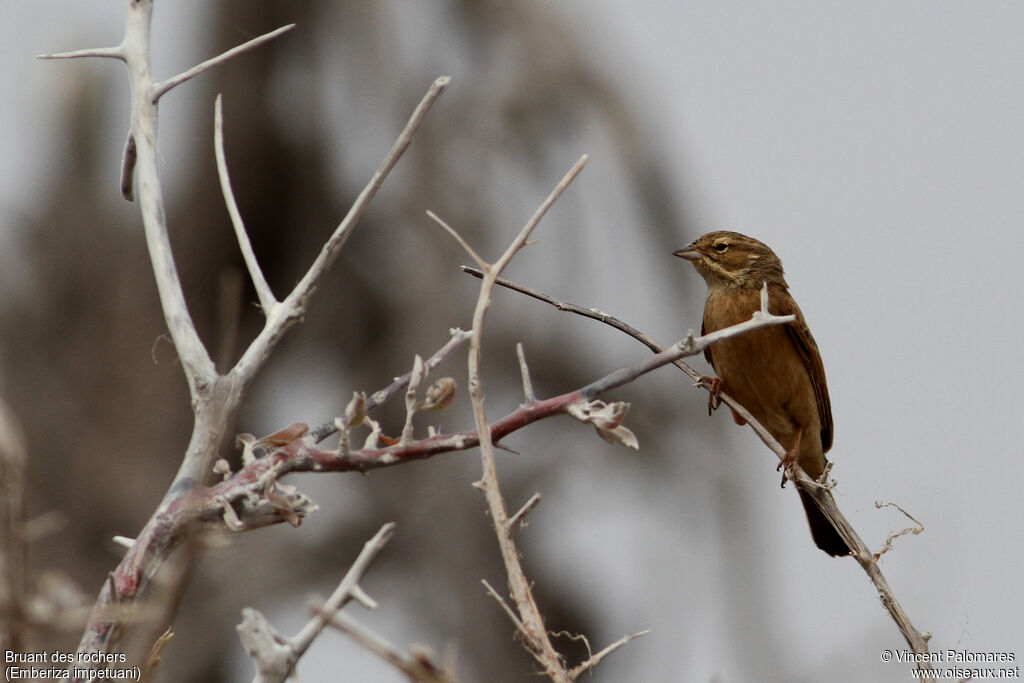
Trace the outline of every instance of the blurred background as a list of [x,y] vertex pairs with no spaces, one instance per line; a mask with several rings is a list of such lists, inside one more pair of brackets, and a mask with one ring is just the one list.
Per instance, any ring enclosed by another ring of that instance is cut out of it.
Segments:
[[[156,3],[154,72],[161,79],[280,25],[297,22],[296,30],[175,90],[161,102],[160,149],[171,233],[193,317],[224,369],[262,326],[216,182],[212,140],[213,98],[223,92],[227,153],[236,195],[270,284],[280,296],[298,279],[345,212],[434,78],[454,79],[317,293],[303,325],[293,330],[257,382],[234,430],[264,434],[297,420],[317,424],[338,414],[353,391],[379,389],[444,343],[452,326],[468,327],[479,283],[457,269],[467,258],[424,213],[435,210],[492,260],[581,153],[592,159],[506,273],[514,280],[619,317],[667,344],[699,327],[705,284],[671,253],[707,230],[732,228],[773,246],[822,350],[834,408],[837,502],[872,548],[910,522],[874,501],[898,502],[925,524],[925,534],[901,538],[881,566],[916,627],[933,633],[932,648],[1022,654],[1020,496],[1022,466],[1016,393],[1022,383],[1020,278],[1024,211],[1024,4],[1005,2],[835,3],[442,1]],[[186,388],[160,312],[136,206],[120,198],[117,178],[129,111],[125,67],[113,61],[42,62],[34,54],[119,43],[124,3],[58,1],[4,4],[0,177],[0,394],[24,435],[27,457],[25,498],[32,531],[27,578],[35,615],[26,650],[74,649],[82,626],[60,609],[91,603],[121,554],[110,537],[136,535],[171,481],[192,427]],[[508,438],[498,469],[510,508],[539,490],[544,498],[519,537],[525,566],[551,630],[586,634],[594,651],[630,632],[653,630],[606,659],[590,677],[596,681],[908,681],[911,666],[879,660],[906,645],[854,561],[826,557],[812,544],[795,492],[779,489],[774,457],[723,411],[706,416],[706,395],[671,367],[613,393],[633,405],[627,423],[640,439],[640,453],[604,444],[590,429],[566,418],[546,421]],[[159,671],[165,681],[249,681],[254,673],[233,630],[245,605],[257,608],[290,635],[306,620],[309,595],[329,593],[369,537],[387,520],[398,530],[364,581],[379,610],[347,609],[399,647],[421,642],[452,661],[465,681],[530,681],[535,667],[479,579],[504,587],[504,574],[481,494],[470,486],[481,470],[475,451],[360,475],[291,476],[322,508],[298,529],[275,527],[218,542],[195,566]],[[523,341],[540,396],[564,392],[648,353],[615,331],[508,292],[497,292],[488,320],[484,382],[492,418],[513,409],[521,397],[513,344]],[[337,633],[325,633],[299,665],[302,681],[401,681],[403,677]],[[455,404],[430,418],[447,432],[471,427],[462,353],[440,368],[464,389]],[[558,639],[571,660],[587,656],[580,641]],[[395,405],[379,415],[391,433],[401,429]],[[238,313],[237,336],[223,321]]]

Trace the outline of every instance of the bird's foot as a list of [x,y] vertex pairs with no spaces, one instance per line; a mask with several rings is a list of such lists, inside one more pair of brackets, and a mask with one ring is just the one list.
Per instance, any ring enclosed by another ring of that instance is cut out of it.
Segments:
[[798,457],[803,430],[802,427],[798,429],[795,441],[793,446],[780,461],[777,467],[777,471],[782,471],[781,488],[785,488],[786,480],[794,478],[793,468],[798,462]]
[[709,392],[708,405],[708,411],[709,417],[721,404],[721,400],[720,395],[724,388],[726,382],[721,378],[717,377],[701,376],[701,382],[707,386]]

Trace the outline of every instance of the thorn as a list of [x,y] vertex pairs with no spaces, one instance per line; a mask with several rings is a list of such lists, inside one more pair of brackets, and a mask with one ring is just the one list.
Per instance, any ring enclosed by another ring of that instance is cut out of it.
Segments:
[[509,529],[514,529],[518,526],[525,527],[524,519],[537,505],[541,499],[540,492],[536,493],[508,520],[507,524]]

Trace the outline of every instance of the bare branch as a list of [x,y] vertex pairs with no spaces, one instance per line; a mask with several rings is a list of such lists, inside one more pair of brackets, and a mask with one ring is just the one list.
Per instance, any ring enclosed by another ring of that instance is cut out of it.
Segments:
[[[450,331],[451,338],[428,359],[423,364],[428,372],[433,370],[453,351],[469,341],[471,333],[453,327]],[[407,386],[412,377],[412,371],[396,378],[391,384],[384,388],[375,392],[367,398],[364,409],[366,411],[371,411],[384,404]],[[309,431],[312,443],[318,443],[332,434],[338,431],[336,421],[332,420]]]
[[420,385],[427,375],[420,355],[415,355],[413,368],[410,374],[410,379],[406,391],[406,420],[401,437],[401,443],[405,446],[413,441],[413,420],[414,416],[417,411],[417,392]]
[[350,235],[352,230],[387,177],[411,142],[413,137],[430,109],[450,81],[450,77],[442,76],[435,80],[415,110],[386,157],[369,182],[361,192],[344,218],[327,241],[316,259],[307,272],[288,297],[288,303],[301,313],[305,308],[305,302],[315,289],[320,279]]
[[533,389],[528,366],[525,357],[524,349],[522,343],[517,342],[516,347],[517,359],[518,357],[522,381],[525,402],[530,402],[536,399]]
[[[166,323],[186,377],[194,404],[203,401],[217,378],[215,366],[197,332],[187,306],[169,240],[166,213],[159,170],[159,153],[157,149],[157,106],[148,95],[152,82],[150,51],[150,27],[152,16],[152,1],[128,3],[125,34],[122,45],[131,83],[132,102],[130,132],[131,140],[126,144],[125,161],[129,166],[133,139],[137,158],[135,167],[139,206],[145,230],[146,240]],[[122,174],[122,190],[125,185],[125,170]]]
[[650,629],[646,629],[639,632],[627,635],[604,648],[603,649],[572,669],[570,673],[574,679],[597,665],[607,656],[622,646],[639,637],[646,635],[650,633]]
[[536,491],[516,513],[509,518],[508,522],[508,526],[513,529],[524,525],[525,518],[539,503],[541,499],[541,494]]
[[492,587],[488,581],[482,578],[481,582],[485,587],[487,591],[498,603],[506,613],[515,625],[520,634],[527,638],[530,634],[514,609],[512,609],[501,595]]
[[125,61],[123,46],[121,45],[114,47],[81,49],[72,51],[37,55],[36,59],[58,59],[97,58],[113,58]]
[[533,231],[550,208],[582,170],[590,156],[584,154],[573,166],[558,183],[554,189],[542,203],[499,259],[493,266],[494,278],[499,275],[518,251],[524,247]]
[[258,671],[257,681],[261,683],[282,683],[292,674],[297,663],[323,629],[350,600],[357,600],[372,609],[375,605],[358,584],[373,561],[393,534],[395,523],[387,523],[368,541],[351,567],[330,597],[296,636],[289,638],[280,635],[258,611],[248,608],[243,611],[243,621],[237,628],[244,647],[254,660]]
[[[663,347],[642,332],[611,316],[594,308],[586,308],[580,305],[560,300],[548,294],[502,278],[496,278],[495,283],[500,286],[520,293],[548,304],[561,311],[569,312],[601,322],[621,331],[639,341],[656,353],[663,351]],[[460,270],[481,279],[484,274],[479,270],[463,265]]]
[[322,248],[320,252],[303,277],[286,298],[268,314],[266,325],[258,337],[251,343],[230,373],[233,379],[247,383],[259,367],[263,364],[286,330],[300,320],[306,309],[309,298],[316,289],[323,275],[333,262],[379,189],[409,145],[426,115],[451,79],[447,76],[436,79],[418,105],[383,161],[356,199],[346,215]]
[[[239,530],[289,520],[295,523],[315,508],[305,497],[277,485],[255,491],[240,486],[244,499],[225,497],[220,501],[205,498],[202,482],[209,477],[225,432],[238,410],[246,389],[285,330],[301,318],[310,294],[373,196],[408,145],[427,111],[449,79],[438,79],[416,111],[385,160],[287,302],[269,311],[266,326],[227,375],[220,376],[192,321],[170,245],[157,148],[158,101],[168,90],[209,68],[290,29],[285,27],[247,43],[161,83],[154,83],[150,56],[153,0],[133,0],[127,4],[124,38],[119,48],[59,53],[48,58],[66,58],[90,56],[117,57],[126,61],[131,87],[131,122],[122,163],[121,192],[130,199],[137,195],[148,247],[164,317],[187,381],[195,419],[191,438],[180,467],[165,496],[100,592],[79,645],[80,652],[109,652],[168,556],[194,532],[193,524],[211,525],[211,513],[219,526],[230,523]],[[108,609],[114,602],[124,609]]]
[[355,619],[343,613],[339,613],[334,616],[329,625],[343,632],[359,645],[404,673],[410,681],[418,683],[452,683],[455,679],[451,672],[433,662],[428,651],[421,646],[413,646],[409,655],[403,653],[382,637]]
[[477,253],[464,239],[456,230],[431,210],[427,210],[426,214],[452,236],[457,242],[478,265],[482,270],[486,271],[491,266],[481,257]]
[[209,69],[275,38],[293,29],[296,24],[289,24],[232,48],[221,54],[205,61],[173,77],[152,86],[151,99],[154,104],[165,94],[173,88],[202,73]]
[[251,245],[247,232],[231,187],[224,149],[222,106],[222,97],[218,94],[215,101],[214,141],[216,162],[223,196],[236,236],[242,256],[257,294],[261,308],[268,316],[278,303],[262,272]]
[[297,654],[301,656],[326,625],[348,602],[355,599],[369,609],[374,609],[377,605],[364,592],[359,583],[372,562],[391,538],[395,529],[395,523],[390,522],[383,525],[371,539],[365,543],[363,549],[336,589],[316,614],[294,638],[294,644]]

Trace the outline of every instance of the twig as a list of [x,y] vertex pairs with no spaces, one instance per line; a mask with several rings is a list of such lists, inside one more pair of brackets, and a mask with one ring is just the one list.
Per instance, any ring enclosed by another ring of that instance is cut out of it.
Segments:
[[299,632],[292,639],[281,636],[258,611],[247,607],[243,612],[243,621],[237,628],[242,643],[257,666],[259,683],[283,683],[294,671],[295,665],[326,626],[348,602],[355,600],[372,610],[377,604],[364,592],[359,583],[373,561],[393,534],[395,523],[387,523],[366,543],[355,561],[330,597]]
[[353,599],[368,609],[376,609],[377,603],[366,594],[359,584],[363,576],[373,561],[393,535],[396,525],[392,521],[383,525],[371,539],[365,543],[362,551],[334,592],[316,614],[296,636],[293,643],[300,657],[334,615]]
[[442,76],[435,80],[412,114],[406,125],[399,135],[387,156],[352,205],[349,211],[327,241],[316,259],[288,297],[287,302],[300,311],[305,310],[305,302],[314,291],[323,274],[333,261],[384,181],[408,147],[427,113],[450,82],[450,77]]
[[359,645],[404,673],[412,683],[452,683],[455,679],[451,672],[433,662],[428,651],[420,646],[413,646],[408,657],[385,639],[355,619],[343,613],[338,613],[330,620],[329,625],[343,632]]
[[524,349],[522,343],[517,342],[516,347],[516,351],[521,373],[524,397],[525,402],[535,401],[535,397],[530,376],[529,368],[526,361]]
[[529,637],[529,633],[516,611],[512,609],[501,595],[485,579],[481,579],[481,582],[485,587],[488,593],[499,605],[504,610],[523,637]]
[[222,96],[218,94],[215,101],[214,144],[217,169],[223,196],[236,236],[242,256],[257,294],[263,312],[271,312],[278,303],[262,272],[253,250],[231,187],[224,149],[222,106]]
[[525,517],[539,504],[541,498],[541,494],[536,491],[516,513],[509,518],[508,525],[512,530],[524,524]]
[[[438,366],[452,352],[470,340],[471,334],[458,328],[451,328],[450,333],[450,339],[422,364],[428,373]],[[386,387],[373,393],[366,399],[365,410],[371,412],[388,401],[395,395],[405,389],[412,377],[412,371],[396,378],[392,383]],[[338,428],[335,420],[331,420],[309,431],[310,440],[314,443],[319,443],[324,439],[337,432]]]
[[275,38],[293,29],[296,24],[290,24],[262,35],[226,51],[160,83],[154,84],[151,93],[152,100],[154,104],[165,94],[173,88],[217,65],[221,64],[228,60]]
[[605,657],[636,638],[641,637],[650,633],[649,628],[641,631],[631,634],[625,636],[607,646],[574,668],[570,672],[574,679],[579,677],[583,673],[591,669],[601,662]]
[[401,442],[404,446],[413,441],[413,420],[414,416],[417,411],[417,392],[422,382],[426,376],[426,370],[420,355],[415,355],[413,368],[410,374],[410,380],[407,386],[406,393],[406,418],[401,437]]
[[432,210],[427,210],[426,214],[446,231],[450,235],[451,235],[473,260],[479,265],[481,269],[486,269],[489,267],[486,261],[481,257],[477,253],[456,230],[438,216]]
[[119,46],[102,48],[88,48],[65,52],[43,54],[37,55],[37,59],[51,60],[62,59],[93,58],[112,58],[125,61],[123,46]]

